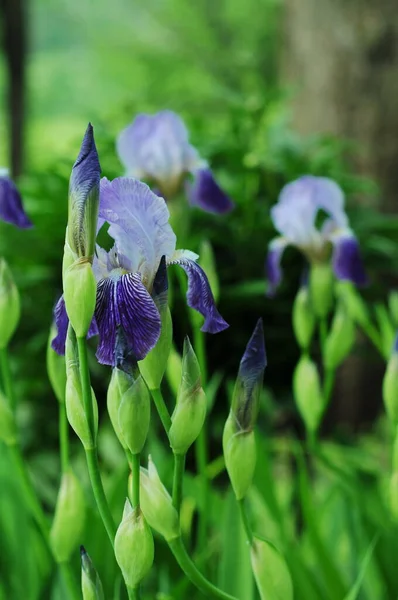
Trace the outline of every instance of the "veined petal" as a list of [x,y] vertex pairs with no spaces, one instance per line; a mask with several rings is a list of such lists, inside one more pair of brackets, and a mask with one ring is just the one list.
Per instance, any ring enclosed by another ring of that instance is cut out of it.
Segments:
[[231,211],[234,205],[227,195],[216,182],[210,169],[206,168],[195,170],[194,177],[194,181],[192,184],[188,184],[188,194],[191,205],[197,206],[206,211],[217,214],[224,214]]
[[[135,361],[142,360],[151,349],[155,346],[160,334],[161,323],[159,313],[153,300],[144,286],[138,273],[129,273],[116,278],[107,278],[98,283],[96,310],[95,314],[100,336],[100,341],[97,352],[97,357],[100,363],[116,366],[116,358],[120,362],[123,357],[119,356],[122,345],[124,357],[129,357]],[[118,346],[118,358],[116,355],[116,350]],[[119,343],[122,338],[123,344]]]
[[79,154],[73,166],[69,184],[68,228],[67,233],[69,245],[74,253],[80,257],[93,257],[94,253],[97,227],[99,200],[100,164],[94,138],[92,126],[90,122],[85,133]]
[[[65,355],[65,346],[69,321],[67,314],[63,295],[62,295],[55,306],[53,312],[54,320],[57,330],[57,334],[51,342],[51,347],[60,355]],[[98,330],[95,318],[93,318],[87,336],[88,339],[98,334]]]
[[365,286],[368,282],[368,278],[366,274],[360,252],[359,244],[353,233],[349,230],[345,230],[335,233],[330,238],[334,246],[333,256],[332,260],[334,273],[339,280],[349,280],[358,286]]
[[284,250],[288,246],[288,242],[284,237],[279,237],[274,239],[270,242],[266,262],[266,274],[268,282],[268,286],[267,295],[273,296],[282,279],[281,261]]
[[210,333],[217,333],[222,331],[229,326],[217,310],[212,292],[206,275],[202,268],[193,260],[186,258],[178,258],[170,261],[168,264],[176,264],[182,267],[188,276],[188,282],[187,301],[189,306],[196,310],[204,316],[205,320],[201,330]]
[[108,233],[115,240],[118,252],[126,256],[130,262],[132,271],[140,271],[146,284],[151,284],[160,260],[163,255],[172,256],[175,249],[176,237],[169,223],[169,212],[164,200],[152,192],[147,185],[132,178],[121,177],[110,181],[105,178],[101,179],[100,210],[100,217],[110,224]]
[[23,208],[21,197],[14,183],[7,175],[0,173],[0,219],[6,222],[14,225],[20,228],[28,228],[32,227],[32,223],[27,216]]

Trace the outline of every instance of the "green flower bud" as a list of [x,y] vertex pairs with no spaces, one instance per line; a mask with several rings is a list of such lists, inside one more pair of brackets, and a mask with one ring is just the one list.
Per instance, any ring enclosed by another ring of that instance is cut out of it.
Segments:
[[251,485],[254,473],[256,462],[256,444],[253,430],[249,431],[237,430],[235,417],[231,411],[224,428],[223,437],[223,451],[227,470],[237,501],[243,499],[247,493]]
[[161,318],[161,333],[158,341],[156,345],[147,355],[143,360],[138,362],[138,364],[141,374],[150,390],[158,389],[159,388],[164,375],[172,343],[172,321],[170,311],[168,307],[168,291],[167,270],[165,257],[162,257],[153,285],[152,296],[157,307]]
[[318,429],[324,409],[324,404],[322,391],[318,371],[314,362],[305,355],[299,361],[294,372],[293,383],[293,388],[296,404],[308,432],[314,432]]
[[369,322],[369,314],[368,309],[365,303],[355,287],[350,281],[339,281],[336,286],[336,291],[337,295],[343,303],[349,315],[354,322],[366,328],[366,326]]
[[140,498],[142,511],[146,519],[150,526],[161,534],[168,542],[180,535],[179,518],[176,510],[173,506],[171,497],[162,483],[151,457],[148,458],[148,469],[141,468],[140,486],[141,492]]
[[51,344],[52,339],[56,336],[56,329],[55,325],[52,325],[48,341],[47,350],[47,372],[53,390],[58,402],[63,403],[65,402],[66,379],[66,366],[65,357],[58,354],[52,349]]
[[394,425],[398,425],[398,352],[395,350],[392,354],[387,364],[387,366],[383,381],[382,390],[384,404],[387,415],[389,419]]
[[50,542],[53,554],[57,562],[59,563],[68,561],[78,545],[83,532],[85,519],[85,502],[84,493],[78,479],[70,469],[62,475],[61,483],[57,499],[55,514],[50,533]]
[[121,399],[118,415],[119,430],[126,445],[133,455],[141,452],[145,443],[149,428],[150,420],[150,398],[148,390],[142,377],[140,375],[124,393]]
[[395,327],[397,327],[398,325],[398,290],[394,290],[390,292],[388,300],[388,305],[391,318]]
[[96,282],[90,261],[82,260],[84,261],[77,261],[65,271],[63,278],[63,285],[66,310],[70,321],[77,337],[86,337],[94,314],[96,299]]
[[5,260],[1,258],[0,261],[0,349],[6,348],[11,338],[15,331],[20,319],[20,300],[19,293],[14,281],[10,270]]
[[172,423],[169,433],[170,446],[176,454],[185,454],[191,445],[197,438],[203,426],[206,415],[207,402],[205,394],[201,385],[201,376],[199,364],[189,339],[186,337],[184,343],[182,366],[182,376],[175,409],[171,417]]
[[299,290],[296,296],[293,307],[293,328],[297,342],[302,349],[306,350],[309,348],[313,335],[315,325],[315,321],[313,309],[311,305],[309,291],[307,286],[302,286]]
[[83,546],[80,547],[82,568],[81,575],[81,583],[83,600],[104,600],[104,594],[102,584],[98,574],[92,563],[91,559]]
[[251,560],[252,568],[260,596],[262,600],[293,600],[293,586],[291,577],[287,566],[285,560],[272,544],[264,540],[255,537],[251,549]]
[[123,437],[119,423],[119,410],[124,392],[132,385],[133,379],[131,375],[120,369],[114,368],[112,372],[111,380],[108,387],[107,396],[107,407],[109,416],[114,430],[120,442],[124,449],[127,449],[127,445]]
[[333,291],[334,279],[332,270],[330,265],[326,263],[312,263],[310,271],[310,276],[309,281],[311,298],[311,302],[315,315],[319,318],[323,318],[330,312],[333,301]]
[[389,494],[390,508],[392,516],[395,522],[398,522],[398,471],[396,471],[391,474],[389,485]]
[[0,440],[6,444],[10,446],[16,444],[17,440],[17,433],[15,421],[13,413],[4,394],[0,390]]
[[172,345],[167,364],[167,377],[168,383],[174,396],[177,396],[182,375],[182,359],[180,355]]
[[137,587],[152,567],[154,556],[154,545],[152,533],[140,509],[138,508],[133,509],[128,499],[125,504],[123,517],[116,534],[115,541],[115,555],[126,583],[131,588]]
[[353,320],[348,314],[346,309],[340,304],[334,316],[331,328],[328,334],[325,345],[324,362],[325,368],[334,370],[340,365],[349,354],[355,342],[355,328]]

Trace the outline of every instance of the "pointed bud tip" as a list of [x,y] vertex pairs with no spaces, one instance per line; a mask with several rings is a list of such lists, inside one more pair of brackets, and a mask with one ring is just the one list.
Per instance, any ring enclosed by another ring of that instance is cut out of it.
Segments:
[[245,352],[242,358],[240,368],[245,371],[247,370],[252,371],[253,369],[259,372],[267,367],[267,360],[264,337],[263,324],[262,318],[259,318],[257,322],[252,335],[246,347]]
[[87,554],[85,547],[82,545],[80,545],[80,554],[82,558]]

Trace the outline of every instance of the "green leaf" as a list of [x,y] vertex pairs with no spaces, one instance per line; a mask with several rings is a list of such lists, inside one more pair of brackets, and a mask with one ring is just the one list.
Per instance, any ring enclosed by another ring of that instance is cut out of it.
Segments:
[[378,540],[379,535],[375,535],[366,552],[363,558],[360,570],[357,578],[348,594],[345,596],[344,600],[356,600],[358,597],[365,575],[369,564],[373,554],[374,549]]

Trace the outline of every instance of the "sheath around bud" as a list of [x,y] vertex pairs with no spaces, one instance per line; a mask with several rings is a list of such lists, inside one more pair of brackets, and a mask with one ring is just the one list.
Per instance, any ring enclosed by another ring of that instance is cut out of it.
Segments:
[[90,262],[84,261],[77,261],[64,272],[63,279],[64,299],[68,317],[72,325],[77,337],[86,337],[90,327],[94,314],[96,302],[96,290],[97,286],[94,274]]
[[205,394],[201,385],[201,376],[199,364],[191,344],[187,336],[184,343],[182,366],[182,376],[177,398],[176,406],[171,418],[172,424],[169,433],[170,446],[176,454],[185,454],[189,448],[199,435],[203,425],[206,416],[207,402]]
[[150,399],[149,392],[143,379],[140,375],[123,394],[118,412],[118,423],[120,432],[125,444],[132,454],[137,454],[141,452],[145,443],[149,428],[150,420]]
[[132,376],[126,372],[116,367],[113,370],[107,393],[107,407],[109,416],[115,433],[124,449],[128,449],[119,425],[119,410],[124,392],[127,391],[134,381]]
[[65,356],[59,354],[52,349],[51,344],[56,335],[56,329],[55,325],[52,325],[48,341],[47,350],[47,373],[53,390],[58,402],[65,403],[66,377],[66,367]]
[[302,350],[307,350],[309,347],[313,336],[315,324],[314,312],[311,303],[308,286],[303,285],[299,290],[296,296],[293,307],[293,328],[297,342]]
[[122,520],[116,533],[115,542],[115,556],[121,570],[127,586],[133,589],[137,587],[151,569],[154,557],[154,545],[152,533],[140,509],[138,508],[133,509],[127,498],[125,505]]
[[167,542],[175,538],[180,536],[180,531],[178,514],[172,503],[172,499],[161,481],[153,461],[148,457],[148,469],[141,468],[140,486],[141,492],[140,496],[141,502],[141,508],[145,518],[149,525],[163,536]]
[[387,415],[393,425],[398,425],[398,353],[396,348],[389,359],[383,381],[382,390],[384,404]]
[[231,411],[224,428],[223,437],[223,450],[226,467],[236,499],[241,500],[245,497],[251,485],[254,473],[256,462],[256,444],[253,430],[249,431],[237,430],[235,417]]
[[251,549],[251,562],[252,568],[261,600],[293,600],[293,586],[291,576],[285,561],[283,557],[271,543],[257,537],[255,537]]
[[104,600],[104,594],[102,584],[98,574],[92,562],[90,557],[83,546],[80,547],[82,569],[81,572],[81,583],[83,600]]
[[330,265],[326,263],[315,263],[311,265],[309,282],[312,306],[315,314],[318,318],[323,318],[330,312],[333,301],[333,290],[334,278],[332,269]]
[[335,370],[344,360],[350,353],[355,341],[355,327],[352,319],[343,305],[339,305],[333,319],[332,325],[326,340],[324,356],[324,365],[326,369]]
[[50,542],[53,554],[57,562],[68,562],[79,543],[83,532],[85,519],[85,502],[84,493],[78,479],[70,469],[62,475],[61,483],[57,499],[55,514],[50,533]]
[[15,331],[20,319],[20,300],[19,293],[14,281],[10,270],[5,260],[0,257],[0,349],[6,348],[11,338]]
[[10,446],[17,443],[17,433],[16,426],[14,418],[13,413],[6,398],[0,390],[0,440],[6,444]]
[[320,380],[317,368],[314,362],[308,356],[303,356],[299,361],[296,367],[293,378],[293,387],[294,395],[297,407],[306,427],[307,431],[313,433],[318,429],[324,409],[324,404]]

